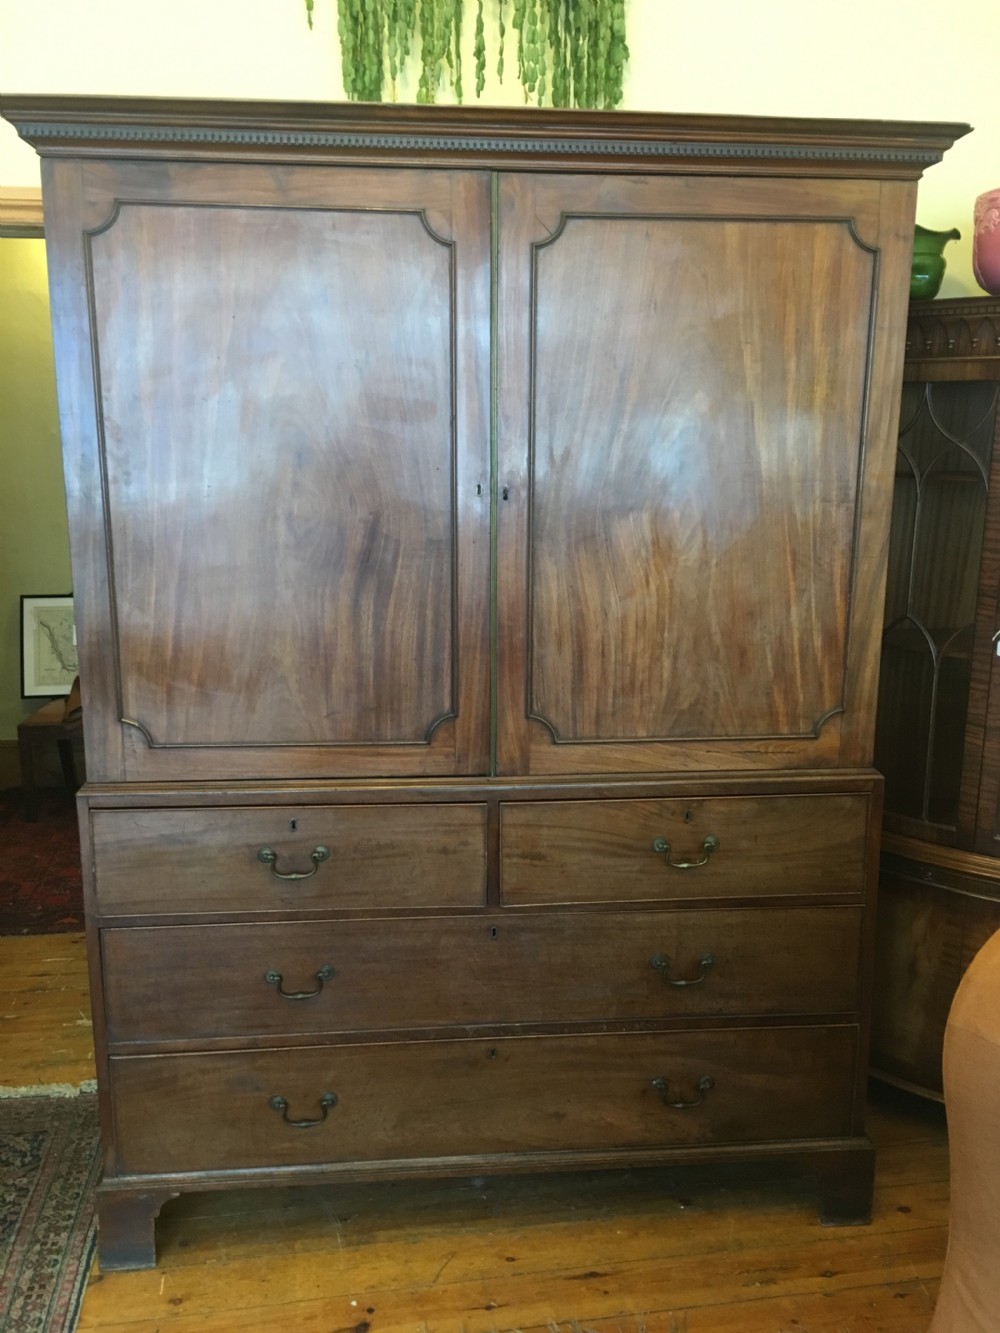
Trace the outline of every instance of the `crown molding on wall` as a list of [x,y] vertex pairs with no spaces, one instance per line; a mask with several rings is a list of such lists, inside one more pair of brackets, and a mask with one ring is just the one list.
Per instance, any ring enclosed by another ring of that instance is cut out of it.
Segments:
[[0,236],[34,237],[43,235],[42,195],[40,188],[20,187],[0,187]]

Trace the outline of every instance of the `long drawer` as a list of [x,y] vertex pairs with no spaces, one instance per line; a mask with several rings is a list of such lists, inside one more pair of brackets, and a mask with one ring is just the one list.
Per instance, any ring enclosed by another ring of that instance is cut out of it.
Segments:
[[856,1006],[861,913],[855,908],[820,907],[734,911],[576,912],[270,924],[134,927],[102,932],[108,1036],[111,1042],[172,1040],[461,1025],[664,1019],[694,1016],[852,1013]]
[[436,805],[380,805],[221,807],[165,810],[92,810],[91,827],[98,907],[105,913],[262,911],[295,908],[464,907],[481,905],[486,889],[486,805],[457,803]]
[[221,1053],[118,1057],[110,1061],[119,1173],[209,1171],[241,1168],[580,1150],[622,1150],[663,1145],[744,1143],[850,1135],[856,1031],[847,1026],[692,1032],[389,1043]]
[[717,797],[682,799],[632,799],[504,803],[501,816],[501,878],[503,901],[510,905],[546,903],[724,898],[762,895],[859,894],[866,871],[869,798],[862,794],[805,794],[789,796]]

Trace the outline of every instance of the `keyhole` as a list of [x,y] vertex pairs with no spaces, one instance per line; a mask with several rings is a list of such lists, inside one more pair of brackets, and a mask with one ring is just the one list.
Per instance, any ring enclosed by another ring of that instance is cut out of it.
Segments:
[[291,819],[289,825],[290,831],[297,831],[297,819]]
[[497,1056],[497,1052],[496,1048],[490,1048],[487,1053],[488,1059],[496,1059]]
[[490,926],[490,939],[498,939],[498,928],[495,926]]
[[688,823],[692,821],[693,815],[693,811],[689,809],[684,813],[683,818],[684,822]]

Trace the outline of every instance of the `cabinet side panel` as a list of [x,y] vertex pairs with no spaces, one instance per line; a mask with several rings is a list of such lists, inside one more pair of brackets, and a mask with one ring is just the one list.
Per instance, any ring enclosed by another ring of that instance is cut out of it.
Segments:
[[88,778],[93,781],[114,781],[124,777],[124,753],[114,690],[94,688],[97,681],[113,682],[115,674],[111,651],[111,607],[105,527],[105,494],[102,473],[96,462],[99,451],[89,304],[83,275],[85,267],[84,229],[95,222],[87,207],[80,163],[46,160],[42,162],[46,249],[73,577],[74,606],[81,678],[86,705],[83,717]]
[[873,757],[883,613],[884,609],[894,468],[900,409],[907,302],[917,184],[908,182],[884,182],[880,189],[880,214],[877,236],[878,258],[878,296],[871,348],[871,382],[865,425],[865,448],[856,542],[857,558],[851,605],[851,633],[841,757],[843,765],[869,766]]

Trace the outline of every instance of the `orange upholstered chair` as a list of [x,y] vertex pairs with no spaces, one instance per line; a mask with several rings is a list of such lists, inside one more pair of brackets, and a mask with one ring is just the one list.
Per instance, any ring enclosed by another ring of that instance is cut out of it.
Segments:
[[944,1042],[944,1088],[949,1132],[951,1188],[949,1243],[939,1298],[929,1333],[997,1333],[1000,1328],[1000,931],[977,954],[960,984],[949,1013]]

